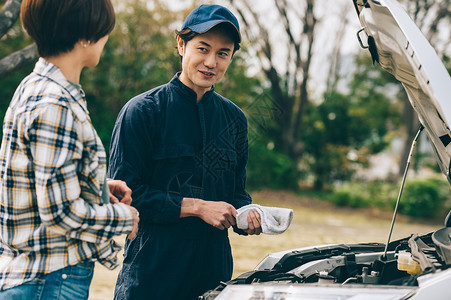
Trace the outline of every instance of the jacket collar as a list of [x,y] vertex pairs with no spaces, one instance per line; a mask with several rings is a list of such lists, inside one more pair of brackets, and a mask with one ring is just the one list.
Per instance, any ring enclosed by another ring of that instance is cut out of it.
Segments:
[[[170,85],[174,87],[184,96],[183,99],[185,99],[190,102],[197,104],[197,94],[190,88],[180,81],[179,77],[181,73],[182,72],[177,72],[173,77],[170,82]],[[214,86],[212,86],[212,88],[208,91],[207,91],[199,102],[199,103],[203,102],[207,102],[205,101],[211,98],[211,97],[214,93]]]

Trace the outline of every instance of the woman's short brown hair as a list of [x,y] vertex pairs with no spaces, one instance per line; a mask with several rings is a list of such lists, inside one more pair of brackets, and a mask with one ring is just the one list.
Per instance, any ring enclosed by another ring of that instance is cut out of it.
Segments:
[[82,39],[92,42],[96,42],[103,37],[107,35],[113,30],[115,23],[115,15],[111,0],[23,0],[21,6],[21,20],[24,28],[31,37],[33,38],[37,45],[39,55],[43,57],[49,57],[71,51],[76,43]]

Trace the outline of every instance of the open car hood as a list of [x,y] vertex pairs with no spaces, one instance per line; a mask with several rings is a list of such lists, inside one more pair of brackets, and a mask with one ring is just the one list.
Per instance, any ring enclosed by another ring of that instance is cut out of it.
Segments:
[[[451,137],[450,127],[451,117],[451,79],[449,74],[435,51],[413,21],[409,17],[397,1],[393,0],[353,0],[362,28],[368,38],[368,47],[374,61],[380,62],[381,67],[393,75],[401,82],[405,89],[411,104],[416,112],[432,143],[438,164],[450,183]],[[359,32],[359,41],[364,33]]]

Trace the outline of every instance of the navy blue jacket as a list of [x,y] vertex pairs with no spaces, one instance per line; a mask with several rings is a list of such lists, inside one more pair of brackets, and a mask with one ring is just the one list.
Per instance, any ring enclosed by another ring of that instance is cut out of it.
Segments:
[[132,190],[132,205],[138,209],[143,226],[154,224],[177,227],[189,234],[204,233],[220,231],[198,218],[192,217],[180,219],[180,213],[182,197],[190,197],[213,201],[225,201],[237,208],[251,203],[251,198],[245,190],[246,170],[248,155],[247,122],[245,115],[235,104],[215,92],[212,87],[197,104],[197,94],[181,82],[176,74],[170,82],[135,97],[124,106],[117,119],[113,133],[110,151],[109,178],[124,180]]
[[233,103],[211,90],[198,102],[196,93],[181,83],[177,74],[169,83],[137,96],[129,101],[120,112],[114,130],[111,144],[109,178],[125,180],[132,190],[132,203],[140,213],[139,231],[135,239],[126,241],[125,246],[123,266],[119,274],[115,290],[115,300],[134,299],[194,300],[206,291],[214,288],[222,281],[230,280],[233,269],[233,260],[227,230],[219,230],[196,217],[180,218],[181,200],[185,197],[199,198],[210,201],[225,201],[238,208],[252,202],[245,188],[246,166],[248,154],[247,121],[242,111]]

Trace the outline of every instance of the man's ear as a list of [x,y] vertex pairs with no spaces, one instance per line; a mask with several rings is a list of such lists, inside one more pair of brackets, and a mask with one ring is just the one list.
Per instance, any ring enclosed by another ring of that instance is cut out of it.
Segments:
[[181,56],[183,56],[185,48],[185,43],[183,39],[179,36],[177,36],[177,46],[178,54]]

